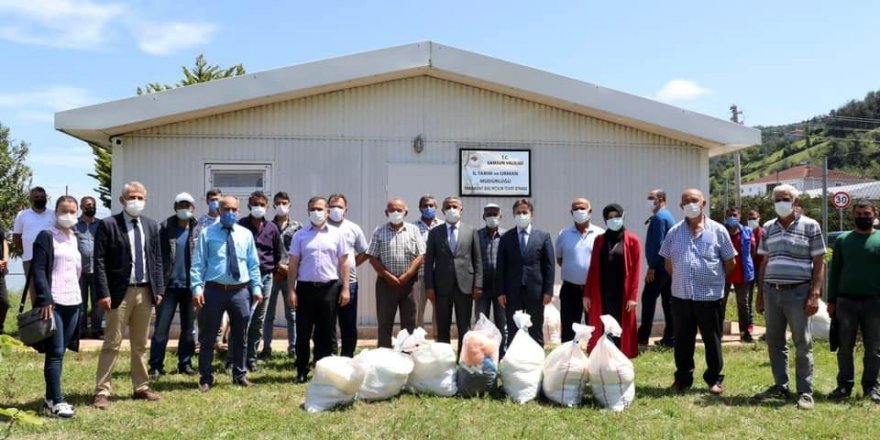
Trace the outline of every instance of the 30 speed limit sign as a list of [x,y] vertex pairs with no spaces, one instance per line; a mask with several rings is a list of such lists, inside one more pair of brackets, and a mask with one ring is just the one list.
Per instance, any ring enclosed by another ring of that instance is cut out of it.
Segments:
[[852,201],[852,197],[846,192],[841,191],[833,194],[832,199],[832,203],[834,207],[840,210],[846,209],[851,205]]

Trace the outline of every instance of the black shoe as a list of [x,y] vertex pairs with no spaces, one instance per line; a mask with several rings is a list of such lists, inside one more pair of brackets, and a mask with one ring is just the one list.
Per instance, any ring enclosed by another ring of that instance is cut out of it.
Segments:
[[186,365],[178,367],[177,373],[189,376],[193,376],[198,375],[198,372],[190,365]]
[[676,381],[669,387],[669,391],[676,394],[682,394],[689,390],[691,387],[691,385],[686,385],[683,383]]
[[257,365],[256,361],[248,361],[246,367],[249,372],[256,372],[260,371],[260,369]]
[[846,399],[851,396],[851,391],[840,387],[837,387],[830,393],[826,396],[829,400],[838,401]]
[[239,379],[234,379],[233,382],[236,385],[243,387],[249,387],[254,385],[253,382],[249,381],[246,377],[243,377]]
[[661,339],[654,344],[655,346],[656,347],[664,349],[670,349],[674,348],[674,346],[673,342]]
[[788,389],[777,385],[773,385],[766,390],[753,396],[753,399],[757,400],[776,399],[781,399],[786,400],[790,397],[790,393]]
[[307,373],[301,373],[296,375],[295,384],[304,384],[308,382],[309,380]]
[[257,360],[262,361],[266,361],[270,359],[271,357],[271,351],[266,351],[264,350],[259,353],[257,357]]
[[874,388],[870,393],[866,393],[866,397],[875,403],[880,404],[880,388]]
[[741,336],[740,340],[744,343],[748,343],[750,344],[755,342],[753,337],[752,337],[751,333],[747,332],[744,332]]
[[227,374],[231,374],[231,373],[233,369],[233,363],[231,362],[226,362],[224,366],[224,369]]

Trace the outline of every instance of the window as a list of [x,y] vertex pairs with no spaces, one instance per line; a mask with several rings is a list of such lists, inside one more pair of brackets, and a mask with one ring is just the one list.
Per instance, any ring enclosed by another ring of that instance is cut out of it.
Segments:
[[269,193],[271,178],[271,165],[267,164],[205,164],[205,190],[215,187],[221,188],[223,193],[243,197],[249,196],[253,192],[259,190]]

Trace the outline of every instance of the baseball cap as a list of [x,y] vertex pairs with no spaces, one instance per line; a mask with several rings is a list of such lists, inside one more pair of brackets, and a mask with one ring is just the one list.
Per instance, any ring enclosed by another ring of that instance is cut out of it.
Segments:
[[194,204],[194,200],[193,196],[186,192],[184,192],[177,194],[174,201],[175,203],[184,202],[190,202],[188,203]]

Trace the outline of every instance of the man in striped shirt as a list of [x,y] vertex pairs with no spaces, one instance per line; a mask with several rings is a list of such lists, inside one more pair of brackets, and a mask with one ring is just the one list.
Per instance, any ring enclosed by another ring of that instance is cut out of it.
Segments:
[[814,408],[812,393],[813,363],[809,318],[817,312],[821,290],[824,280],[824,262],[825,246],[820,226],[816,221],[798,212],[799,200],[799,191],[791,185],[779,185],[773,191],[777,218],[764,224],[764,235],[756,252],[764,257],[755,309],[765,314],[769,356],[775,384],[756,397],[761,399],[772,398],[787,398],[789,394],[788,351],[786,340],[786,327],[790,329],[796,349],[796,385],[798,396],[797,408],[809,410]]

